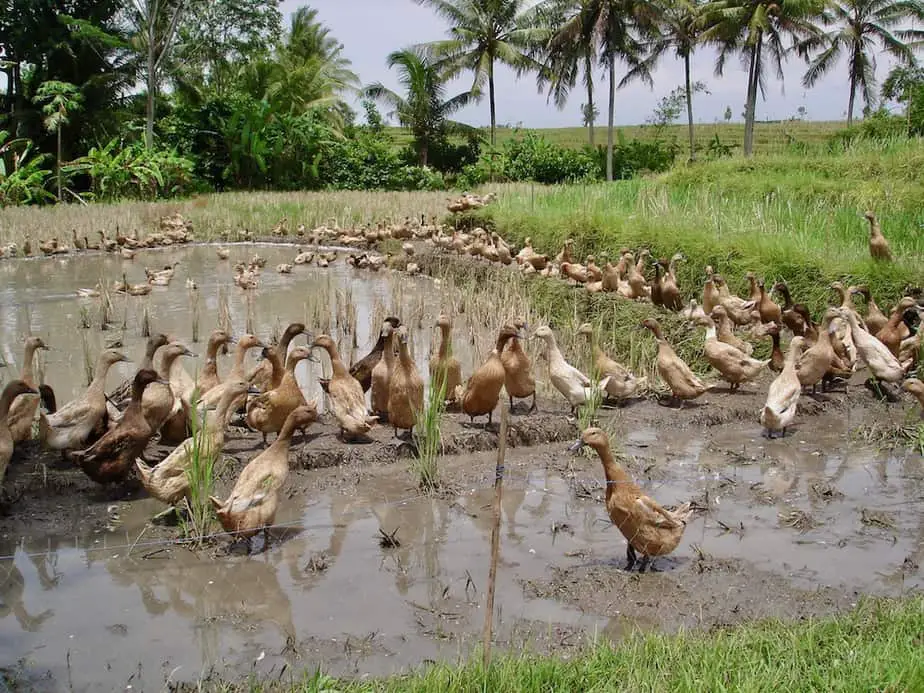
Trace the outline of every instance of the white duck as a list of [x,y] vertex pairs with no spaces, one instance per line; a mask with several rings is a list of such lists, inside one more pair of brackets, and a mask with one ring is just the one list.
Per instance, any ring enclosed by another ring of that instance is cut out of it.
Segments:
[[549,362],[550,379],[553,385],[565,398],[571,406],[572,416],[577,408],[593,398],[596,390],[606,390],[611,376],[606,376],[595,387],[588,377],[566,362],[558,347],[554,334],[548,326],[541,326],[533,333],[533,338],[539,338],[544,340],[547,346],[547,354]]
[[887,346],[860,326],[855,312],[841,307],[838,311],[841,318],[846,321],[849,326],[853,343],[856,348],[859,359],[866,364],[875,379],[887,382],[894,383],[901,381],[904,376],[904,370],[900,362],[892,353]]
[[796,367],[804,346],[804,338],[798,336],[793,338],[787,354],[783,369],[771,384],[768,393],[766,403],[760,415],[760,422],[767,429],[768,437],[773,437],[775,431],[785,435],[785,431],[795,418],[798,403],[802,390]]
[[716,326],[714,320],[708,317],[701,321],[706,327],[704,354],[710,365],[720,373],[723,379],[729,383],[731,391],[736,391],[741,384],[755,379],[771,361],[754,359],[731,345],[718,340]]

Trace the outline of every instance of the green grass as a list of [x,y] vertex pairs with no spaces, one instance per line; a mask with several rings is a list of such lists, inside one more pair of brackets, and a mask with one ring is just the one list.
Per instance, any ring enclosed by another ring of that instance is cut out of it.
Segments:
[[433,491],[439,484],[439,471],[438,464],[441,448],[441,426],[446,407],[445,399],[446,391],[446,378],[444,374],[439,383],[439,387],[430,386],[424,410],[420,414],[416,425],[414,434],[417,445],[417,453],[410,464],[417,475],[420,488],[427,491]]
[[220,451],[210,450],[207,428],[207,417],[219,415],[214,412],[203,412],[200,419],[198,411],[198,389],[193,394],[193,401],[196,405],[190,414],[192,446],[189,463],[185,471],[189,488],[185,498],[186,514],[183,524],[183,535],[197,543],[210,534],[215,514],[210,498],[214,490],[215,466]]
[[[846,123],[841,121],[819,121],[785,120],[755,123],[755,153],[767,153],[784,151],[794,143],[812,145],[824,143],[835,133],[846,128]],[[498,145],[502,145],[506,140],[522,135],[525,130],[531,131],[560,146],[571,148],[582,148],[589,143],[587,128],[580,127],[552,128],[514,128],[500,127],[496,132]],[[744,122],[695,124],[694,133],[695,142],[698,148],[706,148],[711,140],[717,135],[722,144],[740,149],[743,142]],[[658,134],[653,126],[648,125],[617,126],[617,131],[628,140],[637,139],[645,141],[654,139]],[[684,123],[665,127],[660,137],[676,140],[685,146],[687,142],[687,127]],[[410,132],[405,129],[396,127],[386,129],[397,145],[404,146],[411,142]],[[598,122],[595,128],[595,145],[605,145],[607,134],[605,125]],[[485,137],[489,132],[485,129]]]
[[900,602],[867,601],[849,614],[828,620],[807,620],[799,623],[759,622],[710,633],[632,635],[615,647],[601,642],[590,646],[587,652],[569,660],[527,654],[498,656],[486,674],[477,656],[460,665],[435,665],[410,674],[377,681],[339,681],[318,672],[294,683],[249,681],[239,684],[201,683],[201,690],[212,691],[363,692],[416,691],[422,693],[478,693],[489,691],[543,693],[547,691],[750,691],[911,691],[924,689],[924,599],[915,598]]
[[[506,239],[519,243],[530,235],[537,250],[555,255],[565,238],[574,237],[578,254],[595,253],[599,262],[608,257],[615,260],[621,247],[649,247],[655,257],[669,257],[679,250],[687,257],[678,270],[681,289],[689,297],[701,295],[704,268],[709,264],[725,276],[732,290],[746,290],[745,272],[754,271],[770,285],[779,278],[788,282],[795,298],[817,311],[833,298],[827,286],[834,280],[869,284],[880,305],[896,301],[907,284],[922,286],[924,275],[919,259],[924,251],[924,210],[918,202],[924,198],[924,143],[917,141],[856,146],[845,153],[807,157],[790,154],[731,159],[678,167],[665,175],[610,184],[547,187],[535,185],[508,186],[495,203],[475,218],[493,225]],[[868,208],[876,211],[897,258],[896,263],[876,263],[869,257],[867,224],[860,215]]]

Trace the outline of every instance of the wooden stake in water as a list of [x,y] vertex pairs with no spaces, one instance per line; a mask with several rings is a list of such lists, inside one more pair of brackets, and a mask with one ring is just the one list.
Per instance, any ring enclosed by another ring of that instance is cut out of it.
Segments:
[[486,673],[490,664],[491,646],[493,631],[493,613],[497,567],[499,551],[501,513],[501,506],[507,433],[508,413],[506,405],[502,404],[498,445],[498,453],[494,488],[495,492],[493,508],[493,522],[491,542],[491,555],[487,591],[484,629],[483,638],[483,665]]

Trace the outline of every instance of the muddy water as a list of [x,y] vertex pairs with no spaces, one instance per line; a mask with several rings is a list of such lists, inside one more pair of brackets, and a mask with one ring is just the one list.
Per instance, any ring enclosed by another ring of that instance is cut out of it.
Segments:
[[[477,483],[450,501],[418,496],[400,468],[371,475],[349,493],[297,494],[285,501],[270,548],[262,555],[208,554],[144,541],[143,524],[160,505],[144,500],[112,505],[112,531],[88,537],[44,537],[0,545],[0,553],[14,557],[0,561],[0,647],[4,661],[24,661],[27,672],[52,672],[48,688],[82,690],[132,685],[135,689],[156,690],[166,679],[195,680],[217,666],[227,675],[278,675],[284,665],[348,675],[386,674],[434,659],[455,659],[479,640],[490,543],[492,489]],[[602,494],[597,461],[570,457],[563,445],[542,454],[528,449],[510,450],[502,519],[497,622],[499,642],[515,649],[527,644],[552,649],[599,634],[615,639],[636,628],[674,628],[704,616],[679,585],[699,584],[697,597],[722,604],[729,595],[708,592],[716,574],[697,575],[698,555],[725,559],[759,600],[765,574],[790,587],[764,613],[785,612],[786,601],[828,587],[852,601],[860,594],[896,595],[924,588],[924,470],[919,456],[889,456],[844,442],[842,422],[822,415],[814,424],[811,437],[768,442],[745,435],[739,427],[723,427],[709,437],[683,436],[670,443],[652,428],[636,428],[625,438],[633,472],[654,497],[667,504],[698,497],[710,510],[692,521],[676,554],[659,562],[662,573],[643,575],[625,588],[652,594],[605,604],[593,598],[594,585],[573,586],[592,594],[578,609],[579,595],[562,595],[563,601],[525,596],[524,584],[546,581],[555,567],[601,566],[607,575],[619,576],[626,546],[598,502],[574,491],[578,487]],[[463,464],[490,479],[494,463],[488,454],[470,456]],[[382,531],[399,539],[397,549],[378,544]],[[302,484],[300,473],[289,481],[296,489]],[[676,585],[664,603],[664,585]],[[721,614],[718,623],[734,622],[732,615]]]
[[[265,341],[280,334],[288,323],[302,320],[314,334],[328,329],[340,346],[344,361],[364,356],[378,337],[378,325],[372,323],[388,314],[398,314],[410,326],[412,351],[424,377],[432,342],[440,335],[432,326],[435,316],[452,305],[446,291],[430,278],[412,278],[386,271],[376,273],[355,270],[344,263],[345,251],[331,267],[297,266],[289,276],[275,272],[277,263],[291,262],[298,250],[287,245],[229,244],[230,260],[219,262],[213,246],[203,245],[143,251],[132,262],[110,254],[92,253],[52,259],[37,259],[0,263],[0,355],[13,367],[0,374],[8,380],[22,363],[22,339],[30,333],[41,336],[54,350],[40,355],[45,380],[55,388],[60,403],[77,395],[86,383],[85,354],[93,361],[106,344],[118,340],[135,364],[117,364],[108,380],[110,390],[133,372],[145,349],[141,333],[144,310],[148,312],[151,330],[174,335],[202,357],[184,362],[191,374],[202,361],[209,333],[218,326],[221,303],[227,304],[234,335],[240,335],[249,327]],[[130,284],[145,282],[144,266],[155,269],[179,261],[171,286],[154,288],[147,297],[127,297],[112,293],[111,327],[101,331],[101,298],[79,298],[75,290],[120,280],[124,272]],[[258,289],[246,292],[233,284],[233,265],[249,261],[256,253],[267,260]],[[308,398],[320,396],[317,378],[327,365],[325,356],[322,363],[300,363],[296,374]],[[458,350],[465,373],[483,356],[474,349]],[[194,304],[198,302],[199,344],[192,344]],[[457,336],[471,331],[462,315],[454,320]],[[228,372],[230,355],[219,363],[220,372]],[[193,293],[185,285],[188,277],[198,285]],[[349,326],[351,309],[355,311],[355,331]],[[80,327],[85,315],[91,324],[89,330]],[[249,358],[255,359],[259,350],[253,350]]]

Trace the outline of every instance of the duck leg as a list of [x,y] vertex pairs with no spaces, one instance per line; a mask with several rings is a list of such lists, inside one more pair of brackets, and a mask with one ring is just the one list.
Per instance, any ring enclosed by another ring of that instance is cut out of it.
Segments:
[[646,572],[649,568],[651,563],[651,557],[647,555],[643,555],[640,561],[639,566],[639,572],[642,573]]
[[512,395],[510,395],[509,398],[509,410],[512,414],[514,410],[514,399]]
[[532,395],[532,400],[531,405],[527,413],[530,414],[537,410],[536,396],[536,392],[534,391]]
[[627,544],[627,564],[625,569],[627,572],[632,570],[637,561],[636,553],[634,549],[631,544]]

